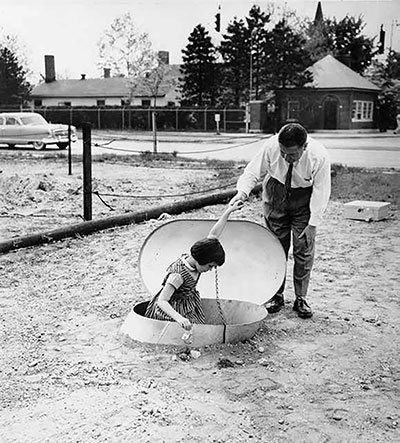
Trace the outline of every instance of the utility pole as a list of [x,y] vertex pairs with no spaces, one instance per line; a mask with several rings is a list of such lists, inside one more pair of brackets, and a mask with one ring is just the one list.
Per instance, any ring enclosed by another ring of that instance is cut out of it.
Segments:
[[394,28],[400,26],[400,21],[393,19],[391,23],[391,29],[390,40],[390,44],[389,51],[392,51],[393,35]]

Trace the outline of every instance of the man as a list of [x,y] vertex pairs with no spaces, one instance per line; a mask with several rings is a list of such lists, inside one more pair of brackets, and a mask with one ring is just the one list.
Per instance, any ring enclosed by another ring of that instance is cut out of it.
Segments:
[[[289,123],[281,128],[278,134],[269,138],[261,149],[246,167],[237,184],[237,193],[229,203],[233,204],[237,200],[245,201],[258,181],[263,180],[263,208],[266,225],[279,239],[284,249],[287,259],[292,235],[294,263],[293,275],[295,298],[293,308],[301,318],[310,318],[314,314],[307,300],[307,294],[314,257],[316,229],[322,221],[322,216],[327,206],[330,195],[330,163],[327,152],[322,144],[308,136],[304,127],[297,123]],[[265,304],[269,313],[279,312],[284,306],[284,298],[285,278],[278,292]]]

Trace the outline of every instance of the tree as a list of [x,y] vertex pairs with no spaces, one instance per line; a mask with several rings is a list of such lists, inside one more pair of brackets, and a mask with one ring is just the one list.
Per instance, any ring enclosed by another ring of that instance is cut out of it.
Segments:
[[20,41],[17,35],[8,33],[0,26],[0,48],[5,47],[9,49],[15,56],[18,63],[22,68],[26,74],[27,78],[30,78],[34,75],[30,67],[28,59],[26,55],[27,50],[25,45]]
[[373,59],[371,64],[366,71],[364,75],[366,78],[381,88],[378,98],[377,107],[377,116],[378,126],[381,132],[385,132],[389,128],[395,129],[396,125],[396,116],[400,107],[400,77],[395,76],[400,74],[396,67],[398,68],[398,62],[396,63],[400,54],[393,51],[389,53],[385,63],[375,59]]
[[181,72],[182,76],[179,80],[181,81],[182,105],[211,106],[215,105],[218,92],[218,71],[215,46],[212,43],[211,38],[203,26],[199,24],[193,30],[188,39],[189,43],[187,44],[186,48],[182,50],[182,57],[183,63],[181,67]]
[[0,47],[0,105],[4,106],[24,104],[29,98],[31,87],[26,78],[27,74],[23,68],[18,62],[17,56],[9,49],[3,46],[4,47]]
[[315,24],[309,21],[306,30],[307,41],[305,46],[313,62],[317,61],[326,55],[331,54],[336,58],[348,65],[353,70],[361,74],[369,66],[374,55],[374,39],[368,38],[362,34],[365,25],[361,16],[357,18],[346,15],[343,19],[339,21],[335,18],[322,20]]
[[234,19],[232,23],[228,24],[227,29],[227,33],[223,35],[219,50],[223,59],[222,91],[221,99],[224,104],[238,107],[244,102],[249,100],[250,43],[249,32],[243,20]]
[[400,81],[400,52],[397,52],[393,50],[391,50],[388,55],[387,60],[387,62],[385,71],[387,76],[392,79],[399,79]]
[[264,78],[267,86],[270,90],[285,88],[290,86],[301,87],[312,80],[312,74],[305,69],[311,65],[311,60],[308,53],[304,48],[305,43],[305,39],[301,33],[296,31],[289,26],[283,17],[268,34],[265,43],[266,62],[264,66]]
[[105,30],[103,35],[98,42],[99,56],[98,68],[102,70],[105,67],[110,68],[113,76],[120,76],[132,79],[142,75],[156,65],[156,56],[147,34],[139,32],[130,14],[126,12],[123,16],[115,18],[109,28]]
[[159,56],[156,62],[157,63],[155,67],[145,73],[143,77],[140,81],[140,84],[149,92],[153,99],[152,121],[153,135],[153,153],[157,153],[157,113],[156,109],[157,105],[157,99],[161,90],[167,91],[176,86],[176,79],[170,74],[171,67],[163,61]]
[[259,6],[254,5],[250,10],[248,16],[243,20],[234,19],[228,26],[220,45],[219,50],[223,60],[223,74],[222,79],[224,88],[224,103],[238,106],[252,99],[259,99],[263,91],[263,82],[261,77],[262,67],[265,57],[263,52],[264,42],[267,34],[266,25],[269,23],[271,14],[261,10]]
[[262,74],[266,60],[265,47],[265,43],[268,38],[268,32],[266,27],[271,18],[271,13],[261,11],[259,6],[254,5],[250,10],[248,17],[246,17],[249,41],[250,67],[249,79],[250,89],[249,97],[258,100],[263,93],[265,93],[265,85]]

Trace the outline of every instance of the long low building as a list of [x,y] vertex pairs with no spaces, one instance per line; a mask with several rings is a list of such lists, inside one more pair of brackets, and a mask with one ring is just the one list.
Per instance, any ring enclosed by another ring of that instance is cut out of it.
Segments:
[[[45,81],[34,87],[31,94],[33,107],[54,106],[70,106],[74,107],[89,106],[122,106],[126,105],[147,107],[156,106],[179,106],[179,95],[176,89],[177,80],[180,74],[179,65],[165,64],[165,73],[156,94],[145,83],[122,77],[110,77],[110,69],[104,69],[104,78],[87,78],[83,73],[80,79],[56,80],[54,56],[46,55],[45,60]],[[168,56],[163,59],[168,62]]]

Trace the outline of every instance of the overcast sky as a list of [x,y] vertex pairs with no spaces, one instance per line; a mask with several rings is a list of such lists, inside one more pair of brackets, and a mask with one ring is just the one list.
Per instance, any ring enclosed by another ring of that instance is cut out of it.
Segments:
[[[110,25],[114,18],[129,11],[140,30],[147,32],[155,50],[169,50],[171,63],[181,63],[181,49],[186,46],[189,34],[199,24],[204,25],[217,44],[221,36],[214,31],[214,15],[221,4],[221,16],[222,32],[234,17],[244,18],[253,4],[257,4],[266,11],[267,1],[230,0],[210,0],[0,0],[0,27],[3,32],[17,34],[20,42],[24,44],[31,68],[37,74],[44,73],[44,54],[55,55],[56,73],[62,77],[79,78],[81,73],[85,73],[89,77],[100,76],[96,66],[97,56],[97,43],[104,30]],[[324,17],[341,19],[347,14],[357,17],[362,14],[366,25],[363,33],[370,37],[378,36],[381,23],[386,31],[386,47],[392,46],[396,51],[400,51],[400,0],[326,0],[321,2]],[[290,1],[276,0],[273,3],[296,11],[299,16],[313,19],[318,2],[313,0],[294,0]]]

